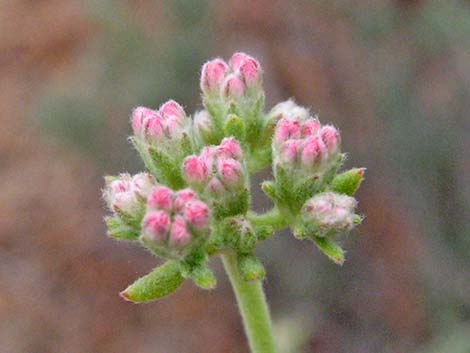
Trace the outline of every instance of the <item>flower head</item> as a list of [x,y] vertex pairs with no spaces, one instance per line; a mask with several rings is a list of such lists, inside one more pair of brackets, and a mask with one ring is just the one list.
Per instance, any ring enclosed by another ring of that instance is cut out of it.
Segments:
[[337,233],[350,231],[355,225],[354,221],[356,216],[354,212],[357,202],[354,198],[349,196],[332,192],[325,192],[316,195],[309,199],[302,208],[301,213],[301,217],[304,227],[308,228],[310,232],[317,236],[324,236]]
[[256,92],[255,96],[259,95],[262,82],[262,68],[258,61],[254,58],[244,53],[239,52],[233,54],[228,64],[222,59],[218,58],[211,60],[204,64],[201,74],[200,86],[204,94],[208,97],[219,97],[223,99],[239,99],[247,94],[249,90]]
[[197,198],[196,193],[190,189],[184,189],[176,192],[164,186],[157,186],[152,190],[147,202],[147,211],[142,221],[142,233],[141,238],[142,242],[151,248],[170,256],[180,256],[186,253],[185,250],[191,248],[191,244],[200,244],[200,240],[207,238],[209,230],[209,222],[210,214],[208,206]]
[[320,173],[326,170],[331,163],[335,163],[336,158],[340,152],[340,135],[337,129],[330,125],[326,125],[322,127],[319,121],[315,116],[302,121],[300,119],[284,117],[277,123],[273,140],[273,154],[275,161],[280,162],[282,165],[300,172],[304,171],[304,174],[316,173]]
[[148,173],[139,173],[132,177],[130,174],[125,173],[116,178],[108,178],[103,193],[103,197],[106,202],[109,209],[114,213],[118,215],[126,215],[129,217],[137,216],[140,210],[145,203],[148,195],[156,183],[152,175]]
[[143,140],[150,144],[158,144],[158,146],[173,144],[181,139],[184,133],[187,135],[190,121],[181,105],[174,100],[170,100],[161,105],[157,111],[143,107],[138,107],[134,109],[131,120],[134,134],[136,138]]
[[205,190],[210,194],[217,195],[233,191],[244,185],[245,179],[245,170],[241,162],[242,155],[242,151],[240,146],[236,139],[231,138],[224,138],[218,146],[208,146],[203,149],[200,155],[193,155],[186,158],[183,163],[183,174],[189,184],[198,189]]

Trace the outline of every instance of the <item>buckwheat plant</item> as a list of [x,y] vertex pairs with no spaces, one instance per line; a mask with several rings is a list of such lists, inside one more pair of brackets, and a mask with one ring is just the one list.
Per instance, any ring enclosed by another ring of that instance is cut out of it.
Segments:
[[[106,218],[109,236],[138,243],[166,262],[138,280],[120,293],[124,299],[136,303],[151,301],[172,293],[188,278],[202,289],[214,289],[217,280],[207,264],[212,256],[220,255],[234,289],[252,352],[257,353],[276,352],[268,308],[262,286],[265,270],[255,253],[256,246],[279,230],[289,227],[296,238],[311,240],[321,252],[340,265],[344,263],[344,252],[337,242],[339,236],[348,232],[361,222],[361,216],[355,214],[357,202],[352,196],[363,180],[364,168],[356,168],[337,173],[346,157],[340,148],[340,133],[334,126],[321,124],[317,117],[291,100],[277,104],[267,113],[263,112],[264,94],[262,83],[262,68],[257,60],[245,53],[235,53],[227,63],[219,58],[206,62],[202,69],[200,84],[204,109],[189,117],[179,103],[170,100],[155,110],[143,107],[135,108],[131,116],[133,135],[130,139],[148,170],[133,176],[126,174],[107,178],[103,196],[112,214]],[[250,209],[250,175],[270,166],[273,172],[273,180],[262,182],[261,188],[273,201],[273,208],[262,215]]]

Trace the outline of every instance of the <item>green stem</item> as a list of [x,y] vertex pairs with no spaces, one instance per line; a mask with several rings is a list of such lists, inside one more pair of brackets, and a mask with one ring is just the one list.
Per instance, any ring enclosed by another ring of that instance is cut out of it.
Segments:
[[276,230],[284,228],[288,225],[288,221],[285,215],[281,214],[281,213],[277,207],[276,207],[262,214],[258,214],[251,212],[248,214],[248,218],[254,226],[271,226]]
[[276,351],[272,331],[271,321],[268,307],[262,285],[261,280],[245,281],[239,275],[237,255],[231,252],[223,254],[222,257],[225,269],[228,275],[237,299],[238,306],[242,317],[246,334],[248,337],[251,350],[252,353],[275,353]]

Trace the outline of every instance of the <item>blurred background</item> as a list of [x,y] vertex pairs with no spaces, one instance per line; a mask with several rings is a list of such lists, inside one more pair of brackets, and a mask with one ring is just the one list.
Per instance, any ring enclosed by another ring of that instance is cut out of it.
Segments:
[[[330,262],[308,242],[299,242],[285,232],[260,245],[259,254],[267,268],[266,288],[282,353],[402,353],[470,353],[470,3],[466,1],[383,0],[209,1],[171,0],[149,1],[2,0],[0,10],[0,352],[135,353],[238,353],[249,352],[230,286],[218,260],[211,261],[220,281],[217,289],[206,293],[188,282],[170,298],[148,305],[132,305],[118,298],[118,292],[158,264],[144,248],[106,238],[102,219],[105,213],[100,197],[104,174],[139,171],[143,167],[126,139],[130,132],[128,117],[134,105],[156,107],[171,97],[182,103],[189,113],[201,108],[198,83],[199,69],[206,59],[220,55],[228,59],[234,51],[245,51],[259,59],[264,67],[268,109],[291,96],[320,115],[320,120],[341,127],[344,150],[350,152],[346,167],[367,166],[366,180],[357,196],[366,221],[344,243],[349,255],[342,269]],[[258,192],[254,206],[266,210],[270,203]],[[254,185],[270,175],[268,171],[254,180]]]

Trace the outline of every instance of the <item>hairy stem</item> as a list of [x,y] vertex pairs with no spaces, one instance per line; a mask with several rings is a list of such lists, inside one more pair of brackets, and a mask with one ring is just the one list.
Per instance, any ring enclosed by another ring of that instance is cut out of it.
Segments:
[[248,218],[254,226],[271,226],[276,230],[284,228],[288,225],[288,221],[284,215],[280,213],[279,209],[276,207],[262,214],[257,214],[251,211],[248,215]]
[[222,255],[223,263],[235,293],[238,305],[243,321],[246,334],[248,337],[251,350],[252,353],[275,353],[276,351],[272,331],[272,326],[268,307],[262,285],[261,280],[245,281],[241,278],[238,267],[237,255],[231,252]]

